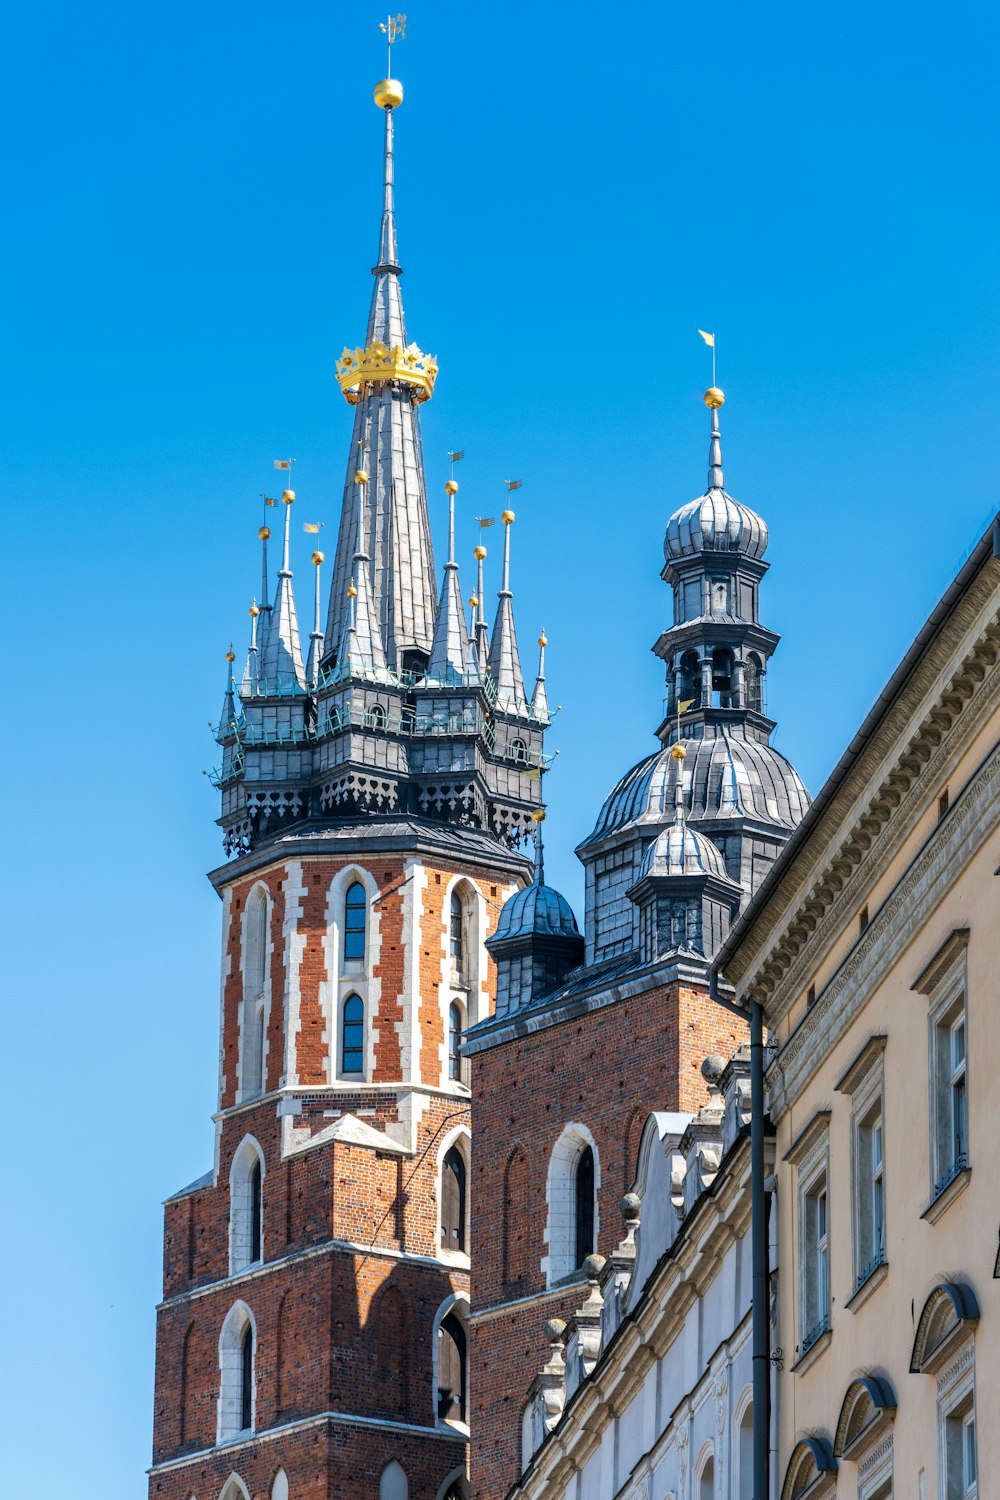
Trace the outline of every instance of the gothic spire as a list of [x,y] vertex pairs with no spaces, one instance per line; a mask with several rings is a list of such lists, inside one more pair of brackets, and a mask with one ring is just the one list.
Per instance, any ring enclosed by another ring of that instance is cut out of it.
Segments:
[[502,585],[498,595],[499,602],[489,649],[489,669],[497,690],[497,708],[523,714],[526,710],[524,685],[514,622],[511,590],[509,584],[510,554],[510,529],[515,519],[514,511],[505,509],[501,517],[505,530]]
[[323,651],[323,634],[321,620],[320,568],[325,559],[323,551],[315,550],[312,555],[311,560],[315,570],[314,613],[313,629],[310,636],[310,647],[307,668],[307,681],[311,692],[315,694],[318,690],[320,681],[320,668]]
[[359,448],[361,460],[354,476],[357,497],[355,522],[356,548],[353,558],[353,570],[345,596],[347,605],[337,663],[353,675],[372,677],[385,670],[386,660],[381,631],[374,601],[370,575],[370,560],[364,546],[364,538],[367,533],[366,500],[369,482],[369,470],[364,466],[368,440],[362,437]]
[[445,487],[449,502],[449,542],[448,559],[445,565],[436,626],[427,672],[428,678],[438,682],[478,682],[480,677],[478,662],[470,644],[463,611],[454,546],[455,526],[454,506],[458,485],[453,478],[448,480]]
[[227,665],[226,686],[223,705],[217,732],[217,738],[220,742],[235,732],[240,720],[240,710],[237,709],[233,668],[235,657],[231,644],[225,658]]
[[531,702],[532,712],[536,718],[549,721],[549,713],[545,681],[545,651],[548,641],[544,627],[538,639],[539,653],[539,664],[536,682]]
[[488,664],[489,650],[487,627],[485,619],[484,580],[483,564],[488,550],[480,543],[475,549],[474,553],[477,563],[476,615],[475,630],[475,649],[481,671],[486,669]]
[[260,677],[269,693],[294,693],[306,687],[292,584],[292,573],[290,565],[290,527],[291,507],[295,499],[294,491],[286,488],[282,497],[285,508],[283,555],[266,640],[261,654]]
[[362,550],[371,560],[370,581],[372,601],[389,667],[423,666],[431,649],[436,616],[433,556],[417,405],[431,396],[437,371],[435,361],[407,342],[401,293],[394,206],[394,114],[403,97],[402,85],[388,78],[375,87],[375,101],[385,112],[383,203],[378,254],[365,348],[346,349],[338,363],[338,379],[347,402],[356,407],[352,447],[344,489],[325,638],[326,652],[336,651],[347,627],[348,602],[347,587],[359,547],[353,489],[354,453],[367,430],[371,444],[367,464],[371,477]]
[[261,609],[253,598],[249,611],[251,626],[250,644],[241,687],[241,697],[245,698],[257,695],[259,680],[259,658],[258,625]]

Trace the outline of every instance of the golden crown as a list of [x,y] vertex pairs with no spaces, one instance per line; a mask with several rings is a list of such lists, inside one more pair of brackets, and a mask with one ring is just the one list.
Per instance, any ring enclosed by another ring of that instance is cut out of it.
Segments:
[[345,349],[336,365],[338,381],[346,399],[350,404],[357,404],[362,386],[366,383],[381,383],[395,381],[413,386],[413,400],[426,401],[432,394],[438,369],[434,356],[425,355],[414,342],[404,349],[399,344],[390,348],[377,339],[366,348]]

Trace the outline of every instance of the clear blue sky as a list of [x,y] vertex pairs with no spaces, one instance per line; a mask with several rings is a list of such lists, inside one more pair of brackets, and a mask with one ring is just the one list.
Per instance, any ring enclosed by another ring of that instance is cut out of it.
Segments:
[[[201,773],[218,755],[205,725],[219,713],[228,640],[244,649],[248,598],[256,586],[258,501],[277,455],[296,455],[297,519],[324,519],[331,554],[351,421],[333,380],[334,357],[363,335],[377,235],[380,122],[370,91],[383,66],[374,3],[78,5],[39,0],[6,13],[2,113],[4,356],[0,370],[0,473],[6,512],[8,677],[5,795],[5,1228],[0,1240],[4,1493],[26,1500],[62,1493],[122,1500],[143,1496],[150,1447],[154,1313],[160,1278],[160,1199],[210,1166],[217,1053],[218,903],[202,873],[220,861],[216,796]],[[761,614],[784,637],[768,683],[779,743],[815,791],[998,502],[996,11],[966,4],[632,6],[414,3],[397,64],[408,93],[397,123],[398,215],[409,331],[442,365],[423,427],[440,557],[447,448],[463,445],[460,560],[475,542],[469,516],[499,511],[504,477],[524,477],[514,538],[515,605],[525,651],[545,624],[560,769],[549,780],[548,873],[580,905],[573,853],[613,780],[652,746],[663,681],[649,647],[668,617],[660,548],[667,515],[705,486],[708,361],[696,327],[718,331],[727,488],[766,516],[772,536]],[[308,539],[298,535],[298,583],[308,590]]]

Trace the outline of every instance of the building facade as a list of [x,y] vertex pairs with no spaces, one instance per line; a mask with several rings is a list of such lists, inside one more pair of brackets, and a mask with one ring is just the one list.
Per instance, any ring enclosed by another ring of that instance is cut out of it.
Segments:
[[262,527],[263,569],[242,676],[230,652],[219,728],[221,825],[228,861],[211,874],[223,908],[218,1110],[211,1170],[165,1202],[163,1302],[158,1306],[152,1500],[325,1500],[329,1497],[452,1500],[467,1494],[470,1151],[468,1067],[457,1049],[462,1032],[492,1011],[495,984],[485,949],[505,900],[531,878],[522,846],[535,808],[547,717],[543,669],[530,700],[525,691],[510,590],[511,511],[504,512],[504,568],[494,624],[487,626],[481,583],[470,638],[459,590],[452,523],[441,585],[436,586],[420,434],[420,407],[433,393],[437,363],[406,339],[394,207],[394,122],[403,88],[388,78],[374,92],[384,116],[383,211],[365,345],[343,351],[337,378],[354,415],[333,577],[323,624],[320,552],[313,553],[312,628],[304,651],[293,590],[291,488],[274,505],[282,520],[276,587],[269,588],[269,526]]
[[[722,1115],[712,1103],[703,1064],[713,1079],[745,1039],[745,1027],[708,995],[709,961],[804,813],[809,801],[793,768],[769,743],[775,724],[764,713],[765,668],[778,640],[758,622],[758,593],[768,532],[762,518],[725,492],[719,430],[720,390],[705,395],[711,415],[708,487],[672,515],[666,528],[664,579],[672,590],[672,622],[653,647],[666,664],[667,706],[658,749],[627,772],[605,801],[593,831],[577,850],[587,873],[583,936],[565,899],[545,883],[539,846],[533,885],[508,899],[488,948],[498,967],[496,1012],[470,1028],[464,1050],[470,1061],[475,1139],[472,1350],[473,1493],[482,1500],[543,1493],[581,1500],[637,1496],[672,1470],[691,1483],[690,1444],[708,1419],[744,1420],[749,1296],[744,1144],[733,1132],[715,1198],[708,1204],[722,1149]],[[621,1195],[637,1190],[642,1272],[635,1281],[622,1240]],[[701,1454],[699,1480],[721,1498],[737,1467],[715,1446]],[[631,1366],[638,1323],[661,1295],[670,1307],[669,1322]],[[716,1221],[724,1197],[728,1217],[714,1242],[721,1260],[691,1271],[684,1258]],[[740,1409],[715,1403],[715,1382],[724,1378]],[[613,1397],[601,1383],[629,1364]]]
[[1000,526],[993,524],[931,616],[717,960],[741,1000],[758,1000],[776,1046],[765,1082],[775,1133],[774,1206],[781,1257],[779,1308],[771,1353],[780,1367],[778,1472],[781,1500],[885,1500],[894,1495],[949,1500],[991,1496],[1000,1468],[1000,1432],[989,1419],[994,1358],[1000,1350],[996,1193],[992,1174],[997,1145],[994,1060],[1000,1051],[1000,1027],[995,1000],[997,875],[1000,859]]

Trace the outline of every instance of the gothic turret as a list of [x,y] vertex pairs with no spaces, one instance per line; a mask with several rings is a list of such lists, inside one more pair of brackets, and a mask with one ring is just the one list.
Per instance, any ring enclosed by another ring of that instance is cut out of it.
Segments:
[[[609,793],[595,827],[578,851],[587,869],[588,962],[640,948],[640,913],[625,895],[631,885],[636,893],[651,845],[676,820],[676,763],[670,749],[680,744],[686,831],[709,839],[722,858],[724,875],[748,900],[809,804],[807,795],[792,765],[769,743],[776,723],[765,714],[765,667],[780,639],[758,621],[759,584],[766,571],[767,528],[761,517],[726,492],[718,415],[725,396],[714,385],[704,396],[711,415],[708,480],[705,493],[673,512],[666,527],[662,576],[672,590],[672,621],[652,648],[666,665],[665,717],[656,732],[664,747],[634,766]],[[710,959],[716,943],[707,928],[703,955]]]
[[485,944],[497,967],[497,994],[495,1015],[500,1017],[525,1006],[554,989],[583,960],[584,944],[569,902],[556,890],[545,884],[542,827],[544,814],[540,809],[536,814],[534,879],[530,885],[511,896],[502,908],[494,935]]

